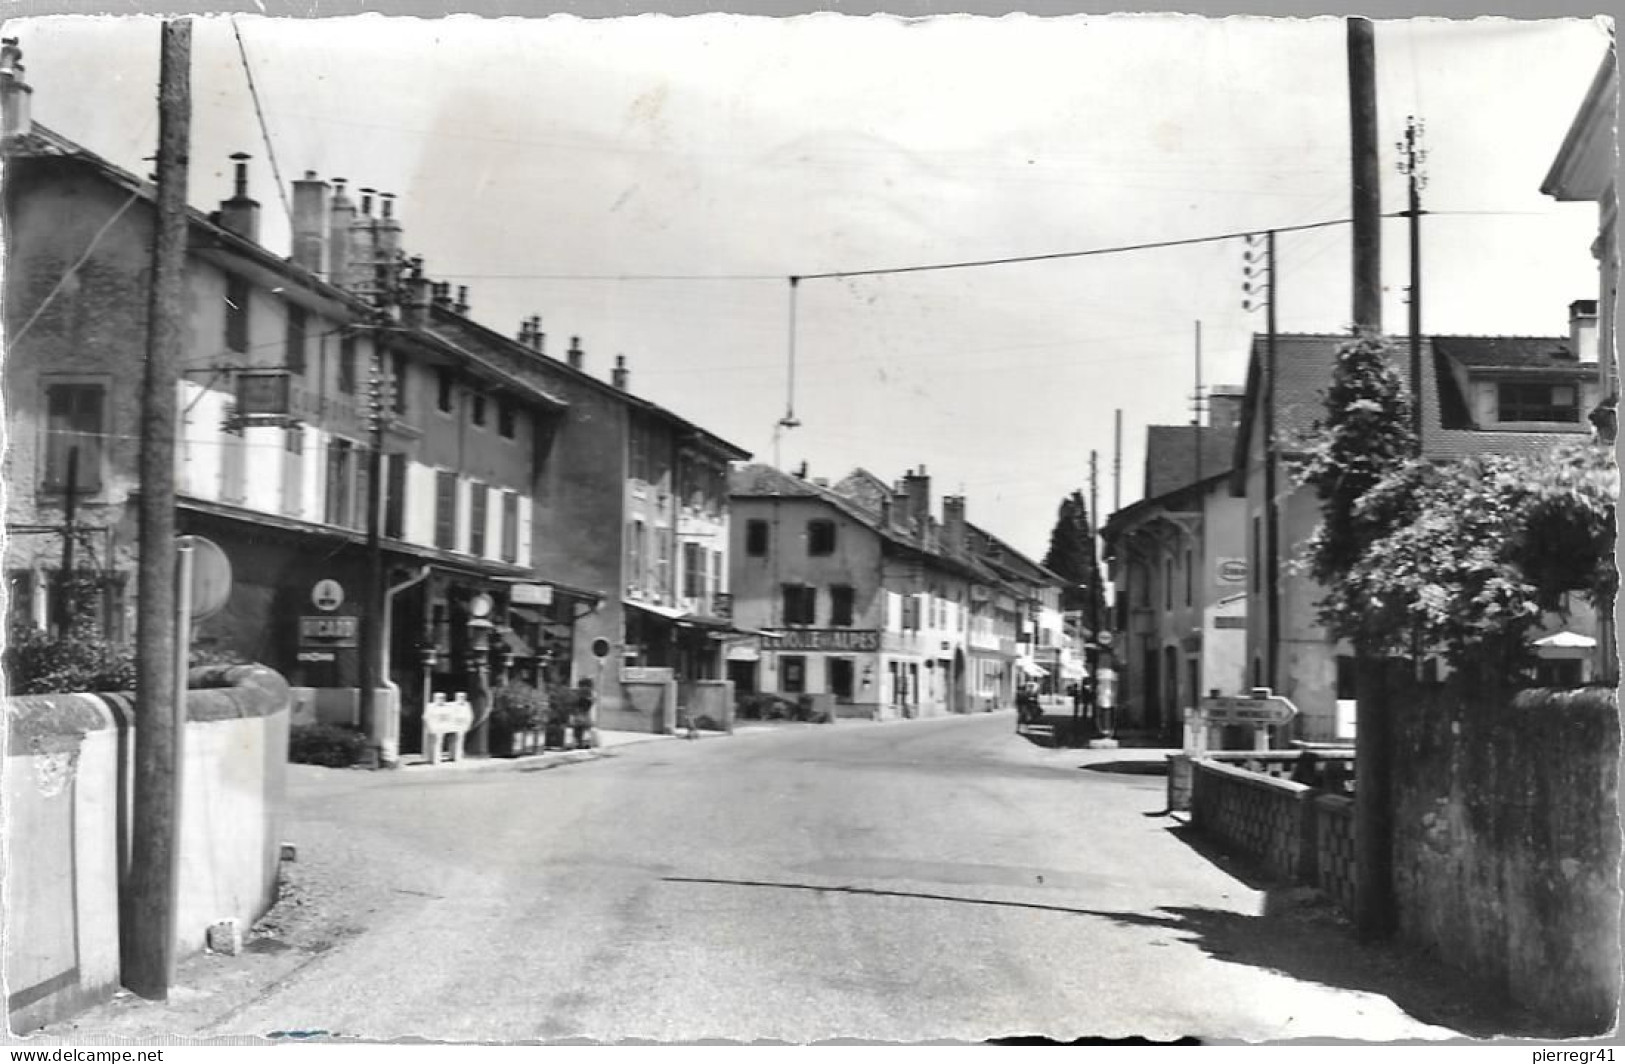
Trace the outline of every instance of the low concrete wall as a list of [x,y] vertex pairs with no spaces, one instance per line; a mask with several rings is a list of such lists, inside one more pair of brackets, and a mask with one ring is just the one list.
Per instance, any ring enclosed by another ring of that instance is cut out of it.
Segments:
[[1191,821],[1198,830],[1220,844],[1254,858],[1271,874],[1289,881],[1297,879],[1304,864],[1307,809],[1313,790],[1305,785],[1260,774],[1211,760],[1192,761]]
[[1617,800],[1620,735],[1616,692],[1608,690],[1524,691],[1514,697],[1454,687],[1408,691],[1393,701],[1394,883],[1401,936],[1435,950],[1453,965],[1498,979],[1513,997],[1578,1033],[1601,1033],[1612,1026],[1620,991],[1620,829]]
[[670,734],[676,731],[678,700],[677,684],[669,668],[646,667],[625,670],[621,678],[623,697],[612,704],[607,700],[599,704],[597,726],[605,729]]
[[[127,695],[70,694],[13,698],[2,701],[9,736],[2,797],[7,846],[4,965],[11,1030],[29,1031],[112,995],[119,984],[120,869],[129,859],[129,800],[134,750],[132,699]],[[181,955],[201,949],[209,922],[235,917],[246,929],[275,902],[285,797],[289,692],[280,676],[257,665],[193,670],[183,746],[183,793],[179,824],[181,871],[177,932]]]

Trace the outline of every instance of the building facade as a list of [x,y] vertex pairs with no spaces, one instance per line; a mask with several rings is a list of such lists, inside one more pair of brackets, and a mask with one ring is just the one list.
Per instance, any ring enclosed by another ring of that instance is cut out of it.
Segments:
[[[1294,723],[1298,738],[1342,741],[1352,737],[1354,720],[1353,660],[1349,648],[1330,638],[1317,618],[1320,586],[1295,569],[1294,559],[1321,519],[1314,491],[1295,482],[1290,461],[1303,454],[1317,419],[1324,416],[1323,395],[1345,336],[1290,334],[1276,337],[1274,441],[1266,440],[1263,401],[1268,348],[1266,337],[1254,337],[1243,413],[1237,437],[1231,488],[1244,501],[1248,551],[1247,662],[1249,685],[1269,687],[1291,699],[1301,710]],[[1594,307],[1581,300],[1571,308],[1570,335],[1553,337],[1432,336],[1423,338],[1422,417],[1423,454],[1440,461],[1480,454],[1537,454],[1566,437],[1587,437],[1586,414],[1600,399]],[[1593,631],[1569,633],[1592,639],[1596,621],[1578,608],[1568,622]],[[1570,650],[1548,645],[1538,652],[1554,661],[1571,656]],[[1267,506],[1266,482],[1272,471],[1276,488],[1276,507]],[[1541,636],[1568,631],[1557,618]],[[1389,338],[1395,351],[1405,351],[1407,339]]]

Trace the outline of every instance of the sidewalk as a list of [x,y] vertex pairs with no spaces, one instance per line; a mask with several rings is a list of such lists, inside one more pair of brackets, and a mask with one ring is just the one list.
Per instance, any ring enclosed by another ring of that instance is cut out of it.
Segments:
[[678,739],[681,735],[674,735],[638,732],[599,730],[597,746],[587,749],[555,749],[511,756],[473,757],[467,755],[456,761],[443,759],[431,766],[420,753],[402,756],[399,768],[417,775],[427,772],[474,771],[485,769],[524,768],[531,771],[608,756],[608,752],[621,747],[649,741]]

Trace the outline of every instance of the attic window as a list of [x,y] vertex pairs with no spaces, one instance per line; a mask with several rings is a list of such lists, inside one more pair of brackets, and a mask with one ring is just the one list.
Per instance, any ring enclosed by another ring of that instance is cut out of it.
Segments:
[[1578,423],[1580,418],[1578,390],[1574,384],[1556,384],[1545,382],[1500,382],[1497,387],[1497,421],[1502,422],[1551,422]]

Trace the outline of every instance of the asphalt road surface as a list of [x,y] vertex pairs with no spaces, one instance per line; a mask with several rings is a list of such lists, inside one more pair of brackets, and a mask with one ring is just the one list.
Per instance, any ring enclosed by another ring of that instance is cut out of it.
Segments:
[[536,772],[517,765],[372,773],[295,767],[288,837],[301,848],[285,896],[244,956],[194,958],[168,1006],[122,997],[46,1034],[326,1035],[498,1042],[571,1039],[976,1040],[1025,1036],[1272,1041],[1315,1036],[1377,1041],[1493,1034],[1504,1004],[1466,993],[1457,977],[1397,951],[1358,947],[1330,910],[1297,892],[1277,892],[1201,849],[1164,809],[1165,780],[1150,752],[1053,750],[1015,734],[1010,713],[944,720],[812,726],[625,746],[604,759]]

